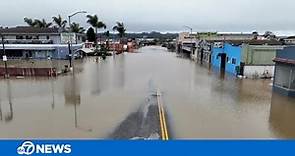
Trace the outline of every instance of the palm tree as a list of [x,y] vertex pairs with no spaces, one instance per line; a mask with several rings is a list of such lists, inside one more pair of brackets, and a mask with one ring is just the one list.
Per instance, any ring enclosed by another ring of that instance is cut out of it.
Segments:
[[46,19],[39,20],[37,19],[33,19],[35,20],[25,17],[24,20],[29,26],[39,28],[47,28],[51,27],[52,23],[48,23],[44,20]]
[[105,35],[107,40],[106,41],[106,47],[108,51],[109,49],[109,41],[110,35],[110,31],[107,31],[103,34]]
[[[88,21],[87,19],[87,23],[88,23],[93,27],[95,28],[96,38],[97,36],[98,30],[99,29],[104,28],[102,29],[106,29],[106,25],[101,21],[99,20],[97,15],[92,15],[94,16],[90,15],[87,15]],[[97,42],[97,38],[96,39],[95,43]]]
[[72,23],[70,28],[71,32],[76,33],[84,33],[85,31],[85,29],[84,28],[80,26],[80,24],[74,22]]
[[36,24],[38,28],[48,28],[52,26],[52,23],[51,22],[47,23],[45,19],[40,20],[36,19],[35,20]]
[[34,20],[30,18],[25,17],[24,20],[25,24],[26,23],[31,27],[36,27],[36,24]]
[[113,31],[117,31],[119,35],[120,39],[121,40],[125,35],[126,30],[123,22],[117,22],[117,24],[113,27]]
[[[85,29],[84,28],[80,26],[80,24],[74,22],[72,23],[71,24],[70,29],[69,27],[70,32],[77,33],[84,33]],[[77,44],[77,34],[75,39],[76,41]]]
[[62,18],[61,15],[56,16],[58,17],[52,17],[53,21],[58,27],[59,28],[65,28],[65,27],[67,23],[67,21]]

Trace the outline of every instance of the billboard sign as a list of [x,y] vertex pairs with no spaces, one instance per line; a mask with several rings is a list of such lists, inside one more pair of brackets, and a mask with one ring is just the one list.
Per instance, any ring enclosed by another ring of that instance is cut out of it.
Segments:
[[74,33],[61,33],[61,43],[67,44],[68,43],[76,43],[76,34]]

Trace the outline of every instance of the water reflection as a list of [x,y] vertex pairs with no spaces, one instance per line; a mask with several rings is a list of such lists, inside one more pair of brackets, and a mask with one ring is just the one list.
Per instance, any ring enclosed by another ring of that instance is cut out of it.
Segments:
[[75,105],[80,105],[81,101],[81,98],[79,84],[76,79],[76,74],[74,74],[76,73],[72,74],[66,78],[65,84],[64,91],[65,104],[68,105],[72,105],[77,106]]
[[51,80],[51,85],[50,85],[52,97],[52,102],[51,107],[53,111],[55,107],[55,91],[54,87],[55,83],[55,78],[52,77],[50,80]]
[[92,130],[93,129],[82,127],[79,123],[79,113],[78,111],[81,104],[81,96],[79,84],[80,84],[78,80],[77,81],[77,76],[75,72],[73,72],[67,79],[65,85],[65,90],[64,88],[65,94],[64,92],[65,98],[65,104],[68,105],[72,105],[74,108],[73,112],[74,116],[74,124],[75,128],[83,131],[87,131],[91,132]]
[[[94,58],[89,58],[75,64],[75,74],[70,74],[53,78],[32,78],[4,80],[0,80],[0,128],[0,137],[13,138],[17,137],[42,138],[105,138],[133,112],[135,112],[147,95],[146,91],[148,82],[151,78],[166,96],[163,96],[169,116],[169,124],[171,121],[171,130],[176,138],[270,138],[294,136],[294,128],[291,124],[295,114],[293,105],[294,101],[273,97],[271,103],[271,80],[238,80],[234,76],[201,66],[184,57],[179,57],[174,53],[170,53],[159,47],[146,47],[138,50],[142,53],[120,55],[96,62]],[[271,115],[269,110],[272,102]],[[10,121],[6,124],[5,120]],[[289,124],[287,118],[290,118]]]
[[286,138],[295,138],[295,125],[293,121],[295,118],[295,99],[293,98],[282,96],[274,93],[272,97],[271,108],[269,120],[271,128],[281,137]]
[[100,59],[96,59],[95,61],[96,65],[94,69],[91,74],[92,80],[91,78],[92,82],[92,94],[95,95],[100,95],[103,88],[102,88],[103,86],[102,85],[106,82],[101,82],[106,80],[102,77],[106,75],[103,70],[105,69],[102,67],[101,68],[102,64]]
[[226,79],[225,78],[225,71],[224,70],[220,70],[220,74],[219,78],[222,80]]
[[117,88],[124,88],[125,84],[125,71],[126,73],[125,64],[126,66],[125,59],[125,55],[120,55],[116,57],[115,58],[113,62],[114,64],[114,71],[113,69],[114,77],[116,77],[112,80],[114,80],[114,84],[115,84]]
[[5,103],[1,103],[1,96],[0,99],[0,120],[3,121],[3,117],[5,122],[10,122],[12,121],[14,116],[13,109],[12,95],[11,91],[11,87],[10,80],[5,80],[6,82],[7,93],[8,101],[8,110],[7,112],[3,111],[3,107],[6,108],[5,105]]
[[9,112],[8,112],[6,116],[5,114],[5,121],[8,122],[12,121],[13,119],[13,111],[12,98],[11,89],[10,80],[7,80],[7,86],[8,92],[7,90],[8,96],[9,108]]

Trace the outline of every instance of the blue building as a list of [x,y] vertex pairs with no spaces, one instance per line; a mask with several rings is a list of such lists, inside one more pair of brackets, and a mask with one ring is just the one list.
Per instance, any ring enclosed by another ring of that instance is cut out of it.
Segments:
[[279,50],[276,55],[276,57],[274,60],[275,64],[276,62],[275,69],[275,73],[273,86],[273,90],[276,92],[283,94],[283,95],[295,97],[295,47],[293,46],[289,47],[287,47],[282,50]]
[[225,42],[227,43],[220,42],[216,42],[213,47],[211,57],[211,63],[214,67],[219,68],[233,74],[237,74],[237,71],[240,66],[241,60],[241,54],[242,50],[241,46],[233,43]]
[[274,40],[251,40],[247,41],[229,41],[215,42],[213,45],[211,57],[211,64],[215,67],[234,75],[240,75],[245,76],[249,78],[269,78],[273,76],[274,70],[274,64],[272,60],[275,57],[276,51],[282,49],[282,43],[278,41]]

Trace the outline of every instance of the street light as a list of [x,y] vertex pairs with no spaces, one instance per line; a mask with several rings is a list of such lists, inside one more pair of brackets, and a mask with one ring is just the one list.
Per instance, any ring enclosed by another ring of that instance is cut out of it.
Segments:
[[[78,14],[84,14],[88,12],[85,11],[80,11],[76,12],[68,16],[69,24],[69,31],[71,34],[71,18],[74,16]],[[70,38],[70,41],[68,43],[69,52],[70,56],[69,60],[70,62],[70,68],[72,68],[72,61],[73,57],[72,54],[73,56],[71,48],[72,44],[72,40]]]
[[73,14],[68,16],[69,20],[69,28],[71,25],[71,18],[76,15],[79,14],[84,14],[88,12],[85,11],[80,11],[73,13]]
[[185,25],[186,26],[182,26],[189,29],[192,36],[193,31],[193,28],[190,27]]
[[189,29],[190,31],[191,47],[191,53],[193,53],[193,37],[192,39],[193,33],[193,28],[189,27],[191,26],[186,26],[186,24],[184,27]]
[[5,47],[4,42],[4,36],[5,35],[1,34],[2,39],[2,43],[3,55],[3,59],[5,66],[5,76],[3,77],[8,78],[9,77],[8,74],[7,63],[7,59]]

